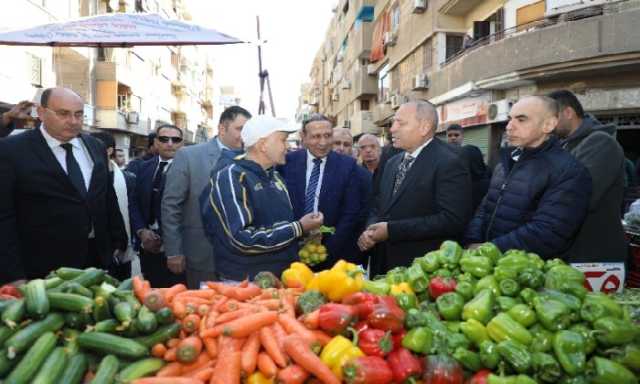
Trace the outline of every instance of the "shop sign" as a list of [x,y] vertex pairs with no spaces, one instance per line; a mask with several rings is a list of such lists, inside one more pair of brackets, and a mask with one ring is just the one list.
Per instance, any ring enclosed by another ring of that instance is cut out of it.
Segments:
[[585,287],[591,291],[599,291],[608,293],[617,292],[622,292],[624,286],[625,276],[625,267],[624,263],[572,263],[571,265],[585,274]]

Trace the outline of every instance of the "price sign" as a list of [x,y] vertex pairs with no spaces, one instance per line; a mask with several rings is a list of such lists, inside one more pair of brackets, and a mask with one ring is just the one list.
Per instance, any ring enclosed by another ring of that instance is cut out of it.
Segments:
[[585,287],[591,291],[599,291],[607,293],[620,292],[623,290],[625,278],[625,267],[624,263],[572,263],[571,265],[584,273],[586,278]]

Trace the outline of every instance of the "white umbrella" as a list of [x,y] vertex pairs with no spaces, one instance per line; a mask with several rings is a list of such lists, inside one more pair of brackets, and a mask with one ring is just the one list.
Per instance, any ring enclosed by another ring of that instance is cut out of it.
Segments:
[[212,29],[206,28],[187,22],[166,19],[157,14],[137,13],[110,13],[67,21],[52,23],[21,30],[10,31],[0,33],[0,45],[71,46],[94,47],[123,47],[161,45],[213,45],[243,43],[242,41]]

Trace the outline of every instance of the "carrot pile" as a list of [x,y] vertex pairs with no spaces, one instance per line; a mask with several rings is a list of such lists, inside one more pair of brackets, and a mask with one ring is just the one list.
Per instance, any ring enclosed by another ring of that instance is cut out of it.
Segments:
[[263,289],[245,280],[236,287],[215,282],[207,282],[207,290],[188,290],[182,283],[169,288],[152,289],[147,282],[139,278],[133,278],[133,290],[137,298],[155,310],[165,306],[169,307],[181,325],[180,336],[152,346],[152,355],[168,362],[155,376],[136,380],[133,384],[163,384],[167,383],[188,384],[240,384],[258,373],[275,383],[286,384],[303,384],[310,376],[322,383],[336,384],[340,382],[315,353],[331,338],[321,331],[309,329],[295,314],[296,300],[304,291],[292,288],[273,288]]

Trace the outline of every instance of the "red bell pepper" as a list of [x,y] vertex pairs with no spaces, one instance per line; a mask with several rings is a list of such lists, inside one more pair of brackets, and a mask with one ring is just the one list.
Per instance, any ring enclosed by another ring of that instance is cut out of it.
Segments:
[[330,303],[320,305],[318,323],[321,329],[335,335],[335,334],[339,334],[346,330],[356,318],[355,308],[349,305]]
[[404,329],[403,329],[398,332],[393,334],[392,333],[393,347],[394,350],[402,347],[402,341],[405,336],[408,332]]
[[429,355],[426,359],[425,369],[423,378],[424,384],[463,384],[464,378],[463,369],[457,361],[448,355]]
[[1,287],[0,288],[0,295],[11,296],[9,297],[17,298],[21,298],[22,296],[21,292],[18,289],[18,288],[13,285],[9,284],[6,284]]
[[455,291],[456,287],[456,283],[455,279],[444,277],[439,276],[435,276],[430,280],[429,285],[429,293],[433,301],[443,294]]
[[357,315],[361,319],[366,319],[369,315],[374,310],[374,306],[379,300],[379,296],[371,293],[365,292],[357,292],[344,297],[342,301],[342,304],[352,305],[355,306]]
[[398,383],[403,383],[411,378],[416,379],[422,375],[423,371],[422,360],[414,355],[406,348],[399,348],[391,352],[387,357],[387,361],[393,373],[393,380]]
[[468,380],[466,384],[487,384],[488,382],[488,376],[492,373],[490,370],[486,369],[481,369],[483,370],[478,371]]
[[391,336],[391,332],[377,329],[367,329],[358,333],[358,345],[364,354],[370,356],[376,356],[383,357],[393,350],[393,341]]
[[393,378],[393,373],[388,363],[380,357],[376,356],[361,356],[346,364],[343,368],[343,375],[347,383],[352,384],[388,384],[392,382]]
[[373,312],[368,316],[367,321],[370,327],[386,331],[397,332],[404,328],[405,313],[398,305],[393,297],[389,296],[384,296],[379,298],[379,301],[374,306]]

